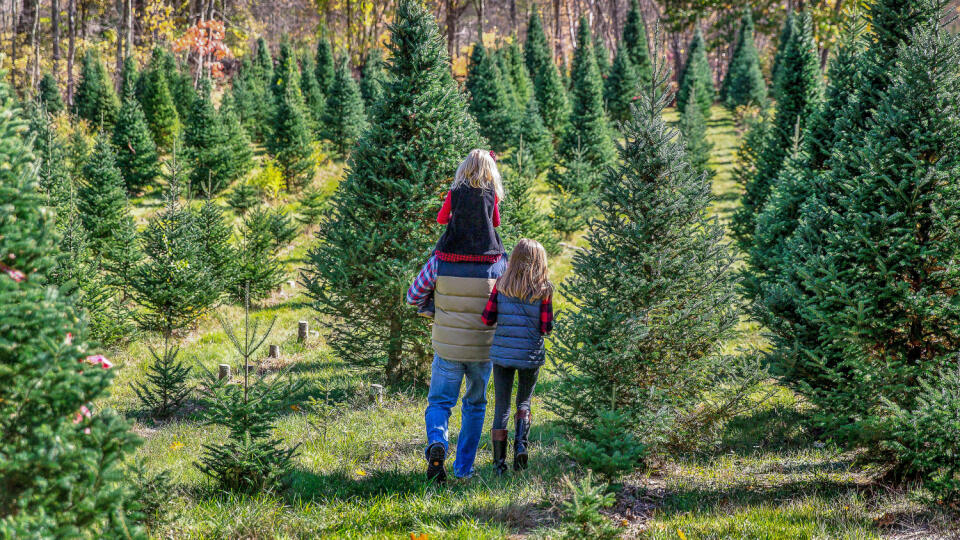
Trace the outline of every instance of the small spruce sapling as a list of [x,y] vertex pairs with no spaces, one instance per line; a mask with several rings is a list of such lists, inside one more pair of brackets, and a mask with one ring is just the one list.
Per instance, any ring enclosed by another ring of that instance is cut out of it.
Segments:
[[192,389],[186,384],[191,368],[185,367],[178,357],[181,348],[171,342],[170,336],[163,336],[163,347],[160,353],[152,346],[148,345],[149,352],[154,362],[147,368],[146,381],[132,384],[134,391],[140,400],[152,413],[156,418],[165,419],[176,413],[191,393]]

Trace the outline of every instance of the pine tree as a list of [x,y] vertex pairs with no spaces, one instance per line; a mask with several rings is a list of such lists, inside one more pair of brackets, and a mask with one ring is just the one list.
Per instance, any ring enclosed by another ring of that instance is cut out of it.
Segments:
[[192,190],[201,191],[208,196],[221,192],[233,180],[230,176],[233,171],[232,163],[235,158],[232,154],[233,147],[230,143],[226,128],[213,105],[210,93],[210,80],[205,78],[201,83],[201,87],[185,126],[183,139],[186,157],[191,166],[190,183]]
[[168,84],[164,67],[164,53],[159,47],[154,49],[148,69],[141,75],[138,81],[138,96],[145,116],[156,144],[161,148],[168,150],[172,149],[174,141],[180,130],[180,116],[174,103]]
[[265,81],[273,81],[273,75],[274,65],[270,50],[263,36],[257,38],[256,53],[254,67],[257,72],[257,75]]
[[277,257],[277,242],[272,230],[273,219],[270,211],[259,208],[245,214],[239,236],[237,273],[231,293],[235,300],[243,301],[247,294],[250,300],[259,300],[268,297],[282,282],[285,277],[282,266]]
[[120,93],[119,95],[122,102],[128,95],[135,96],[138,85],[139,75],[137,68],[136,60],[131,55],[124,59],[121,76]]
[[505,58],[511,81],[514,86],[514,91],[519,107],[524,108],[529,101],[534,95],[533,84],[525,63],[518,39],[514,36],[511,42],[505,49]]
[[534,176],[540,172],[548,170],[553,164],[554,153],[550,133],[544,125],[535,98],[531,95],[525,107],[525,111],[520,126],[520,135],[522,139],[516,143],[518,149],[522,143],[524,155],[529,155],[529,159],[524,158],[524,168],[529,174]]
[[174,104],[181,119],[188,117],[193,107],[193,102],[197,97],[192,78],[189,73],[184,73],[180,68],[176,59],[171,52],[164,49],[160,49],[162,53],[162,64],[167,84]]
[[125,243],[130,239],[117,237],[123,232],[128,232],[133,226],[122,173],[117,167],[115,154],[107,136],[101,132],[97,137],[93,152],[83,169],[83,181],[79,189],[78,210],[93,253],[98,257],[109,258],[112,252],[119,256],[122,251],[136,246]]
[[244,176],[253,168],[253,150],[248,136],[241,123],[238,110],[232,94],[225,92],[218,115],[225,131],[227,153],[231,158],[227,160],[223,175],[231,182]]
[[748,105],[760,107],[764,106],[766,102],[766,87],[760,67],[759,55],[754,42],[754,26],[750,8],[746,9],[736,43],[721,90],[721,99],[728,108],[734,109],[739,106]]
[[236,111],[242,125],[250,138],[258,142],[263,142],[269,139],[270,125],[273,115],[273,100],[268,86],[272,76],[272,67],[268,72],[261,68],[259,58],[257,63],[251,64],[244,61],[238,75],[233,78],[231,93],[236,104]]
[[706,55],[706,44],[701,31],[698,27],[688,48],[688,55],[680,75],[676,101],[678,111],[683,114],[687,105],[691,103],[690,98],[693,89],[696,88],[697,104],[701,109],[703,116],[708,120],[712,114],[710,108],[713,103],[715,91],[711,69]]
[[[700,175],[705,175],[707,179],[712,179],[714,173],[708,166],[713,144],[707,140],[707,125],[699,107],[688,107],[680,119],[679,129],[683,137],[686,153],[686,159],[693,171]],[[691,101],[695,100],[696,88],[692,88]]]
[[277,65],[271,83],[271,89],[275,99],[279,98],[287,88],[292,86],[297,88],[297,93],[300,94],[300,86],[299,71],[296,60],[291,47],[288,36],[284,35],[281,40],[277,61]]
[[488,140],[495,151],[503,152],[515,141],[517,129],[517,117],[504,84],[503,76],[497,66],[494,54],[488,54],[483,44],[478,42],[474,44],[466,83],[466,87],[470,95],[469,110],[480,126],[481,134]]
[[225,293],[236,283],[238,270],[237,253],[230,241],[233,233],[232,227],[228,224],[219,205],[208,199],[202,203],[199,207],[191,209],[197,233],[197,241],[199,249],[199,260],[204,268],[209,269],[211,278],[219,290]]
[[335,61],[332,48],[325,28],[321,28],[321,35],[317,42],[317,47],[315,59],[315,76],[318,84],[323,95],[327,96],[336,76],[336,70]]
[[604,89],[604,94],[606,109],[611,120],[615,122],[627,122],[631,117],[631,105],[639,92],[640,80],[630,59],[630,54],[622,40],[618,47],[610,73],[606,79]]
[[[572,72],[573,88],[571,92],[572,108],[567,130],[558,148],[558,158],[566,167],[578,149],[582,151],[583,157],[596,174],[602,174],[615,158],[616,151],[611,135],[611,130],[603,108],[603,91],[602,82],[595,64],[595,56],[592,51],[592,43],[588,21],[584,16],[580,21],[577,37],[577,47],[574,55]],[[556,185],[563,183],[557,180]]]
[[267,146],[269,151],[273,154],[283,170],[288,189],[293,190],[307,183],[313,174],[315,164],[311,158],[313,137],[310,131],[305,111],[305,107],[298,85],[294,83],[296,68],[292,57],[288,57],[285,62],[277,65],[275,80],[278,81],[273,110],[272,128]]
[[733,216],[733,231],[742,249],[749,252],[753,239],[756,216],[762,209],[767,200],[772,185],[780,171],[798,125],[801,132],[817,109],[822,98],[822,87],[816,43],[813,38],[810,15],[801,12],[795,19],[795,27],[791,32],[791,40],[786,46],[776,92],[778,96],[777,108],[770,132],[766,138],[758,159],[756,172],[746,183],[741,207]]
[[546,127],[551,131],[555,140],[560,137],[568,120],[569,110],[565,88],[562,79],[555,63],[554,63],[538,11],[534,9],[531,14],[527,32],[527,40],[524,47],[525,61],[533,83],[534,92]]
[[133,93],[133,88],[128,85],[128,92],[124,97],[123,104],[117,116],[117,123],[112,136],[112,141],[116,154],[116,163],[121,172],[128,193],[137,193],[154,181],[159,174],[159,165],[157,149],[151,136],[150,130],[143,112]]
[[774,99],[779,100],[779,96],[777,94],[779,74],[783,65],[783,58],[789,44],[793,39],[793,34],[796,28],[795,12],[789,10],[785,19],[777,40],[777,48],[775,53],[771,70],[771,78]]
[[254,186],[244,182],[235,185],[226,198],[227,205],[233,209],[237,215],[243,217],[247,211],[256,206],[260,203],[260,194]]
[[[829,426],[841,428],[839,434],[874,444],[887,427],[880,405],[884,399],[909,410],[921,392],[916,380],[934,377],[948,365],[955,365],[960,313],[952,299],[960,279],[956,263],[960,258],[960,239],[956,224],[960,216],[960,197],[953,185],[960,172],[956,158],[960,153],[960,45],[958,37],[939,27],[939,16],[935,14],[920,22],[889,63],[888,87],[876,107],[859,151],[846,156],[853,162],[848,169],[860,172],[839,186],[837,206],[845,211],[831,215],[829,234],[798,238],[806,256],[796,258],[808,296],[802,299],[802,314],[817,313],[816,325],[821,341],[834,349],[829,355],[805,348],[801,353],[814,352],[816,373],[834,384],[808,384],[805,389]],[[808,244],[811,239],[823,243],[815,247]]]
[[359,87],[352,74],[348,59],[344,57],[339,61],[333,83],[330,87],[323,117],[323,137],[332,142],[333,146],[341,156],[346,156],[363,132],[367,127],[367,120]]
[[64,105],[56,79],[50,72],[45,72],[38,85],[37,98],[46,110],[52,115],[56,115],[64,110]]
[[[723,227],[707,215],[711,197],[710,183],[686,164],[684,144],[661,117],[672,98],[664,89],[669,76],[655,65],[654,83],[643,89],[633,119],[622,127],[625,138],[618,162],[603,178],[599,194],[599,217],[592,222],[584,244],[590,247],[574,255],[574,275],[562,286],[566,296],[577,307],[557,322],[554,354],[559,366],[560,382],[547,397],[552,409],[575,435],[590,431],[604,410],[616,410],[628,420],[626,427],[646,444],[657,441],[664,432],[674,429],[691,410],[702,405],[705,394],[716,390],[716,378],[727,372],[730,359],[722,355],[722,347],[738,320],[735,280],[730,268],[735,259],[723,240]],[[660,410],[656,427],[646,422]]]
[[10,89],[0,86],[0,188],[0,252],[4,253],[0,277],[0,412],[5,425],[0,473],[4,486],[0,498],[5,517],[0,523],[0,538],[105,537],[140,537],[143,533],[130,518],[137,505],[125,480],[124,463],[140,442],[116,413],[93,405],[106,399],[112,378],[111,364],[89,344],[85,316],[75,308],[75,294],[56,285],[54,274],[61,248],[53,217],[37,184],[36,165],[24,134],[25,127],[12,103]]
[[215,305],[222,292],[222,285],[215,279],[214,270],[204,264],[198,229],[193,212],[182,207],[179,198],[179,181],[183,174],[175,152],[168,165],[170,169],[165,208],[150,220],[141,237],[142,247],[146,258],[134,271],[131,278],[131,286],[134,300],[141,309],[137,319],[144,329],[159,331],[162,335],[167,336],[190,325]]
[[598,33],[594,35],[593,48],[595,54],[598,71],[603,79],[606,79],[610,72],[611,66],[610,56],[603,39],[601,35]]
[[637,0],[631,0],[630,6],[623,29],[621,42],[629,54],[630,60],[641,86],[649,85],[651,80],[651,63],[647,38],[647,30],[641,15]]
[[515,90],[515,85],[512,79],[512,73],[508,65],[506,56],[506,49],[502,48],[494,51],[493,55],[497,69],[500,75],[501,81],[501,85],[504,89],[504,92],[508,99],[509,105],[512,111],[514,123],[515,125],[517,121],[517,113],[521,110]]
[[383,87],[386,77],[386,72],[384,66],[383,53],[380,48],[372,48],[367,54],[366,60],[363,66],[360,84],[360,89],[368,114],[370,109],[380,98],[383,92]]
[[555,230],[566,240],[570,240],[573,234],[581,230],[593,215],[596,191],[600,183],[601,176],[604,171],[595,167],[589,160],[583,146],[577,146],[569,159],[565,160],[563,172],[556,170],[552,171],[550,181],[556,193],[551,210],[551,221]]
[[315,77],[315,71],[312,61],[308,55],[302,59],[300,71],[300,90],[303,97],[307,113],[310,121],[311,129],[319,136],[323,115],[325,109],[326,99],[320,89]]
[[[450,74],[446,48],[432,15],[415,0],[402,0],[398,5],[390,46],[391,56],[382,104],[375,108],[371,126],[362,137],[350,159],[348,175],[338,187],[330,213],[321,225],[319,244],[310,251],[304,281],[317,310],[332,318],[331,346],[341,356],[359,364],[386,363],[386,377],[392,381],[421,372],[428,364],[429,331],[395,292],[404,289],[435,243],[436,235],[423,225],[424,216],[439,208],[439,195],[449,182],[449,176],[469,150],[484,145]],[[386,213],[392,216],[388,223],[378,218]]]
[[178,357],[180,351],[179,347],[171,343],[170,336],[165,336],[162,352],[158,353],[152,346],[148,345],[148,350],[154,361],[146,369],[146,381],[132,385],[137,396],[156,418],[165,419],[177,412],[189,396],[192,389],[186,384],[191,368],[185,367]]
[[549,253],[558,253],[559,246],[547,216],[538,207],[534,192],[535,172],[528,164],[527,153],[525,145],[514,154],[515,158],[507,165],[501,167],[505,192],[501,207],[502,224],[500,233],[507,251],[522,238],[529,238],[539,241]]
[[42,106],[34,106],[27,109],[28,131],[33,141],[33,149],[38,165],[38,175],[39,187],[49,198],[51,206],[55,207],[61,215],[68,205],[76,195],[73,180],[66,162],[67,156],[67,151],[65,142],[57,132],[51,114]]
[[94,48],[89,48],[84,56],[80,74],[80,79],[77,84],[73,104],[74,112],[81,118],[85,119],[93,126],[101,126],[105,129],[112,128],[116,114],[120,106],[119,100],[114,89],[113,84],[99,55]]

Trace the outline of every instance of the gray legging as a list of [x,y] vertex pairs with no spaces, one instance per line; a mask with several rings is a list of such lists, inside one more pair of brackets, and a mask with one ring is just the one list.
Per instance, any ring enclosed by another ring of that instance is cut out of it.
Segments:
[[495,406],[492,429],[507,429],[509,419],[511,395],[513,389],[514,373],[516,372],[518,380],[518,386],[516,400],[516,409],[530,411],[532,395],[538,376],[539,368],[525,369],[518,369],[493,365],[493,371],[495,398]]

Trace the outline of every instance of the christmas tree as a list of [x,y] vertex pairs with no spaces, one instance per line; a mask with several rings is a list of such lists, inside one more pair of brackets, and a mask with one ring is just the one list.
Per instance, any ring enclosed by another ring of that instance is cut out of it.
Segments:
[[155,142],[158,146],[166,150],[171,149],[180,129],[180,117],[171,95],[163,64],[164,60],[164,53],[159,47],[154,50],[148,69],[140,77],[138,81],[138,92],[141,105]]
[[314,68],[312,61],[308,55],[302,59],[300,71],[300,88],[312,130],[319,135],[322,124],[322,119],[325,108],[326,99],[324,95],[321,91],[315,77]]
[[[359,364],[386,364],[387,379],[394,381],[425,369],[430,359],[429,330],[395,292],[406,288],[436,242],[436,233],[424,225],[425,218],[439,209],[441,194],[461,160],[470,150],[484,145],[449,72],[449,57],[431,12],[413,0],[400,1],[391,37],[387,79],[381,104],[375,108],[371,127],[364,133],[350,159],[348,174],[333,197],[333,208],[321,226],[318,245],[311,250],[303,277],[317,310],[332,319],[330,343],[337,354]],[[388,214],[392,217],[387,223],[378,217]]]
[[80,78],[75,91],[73,107],[76,114],[87,121],[93,126],[102,126],[106,129],[112,128],[116,114],[120,106],[113,84],[99,55],[94,48],[89,48],[84,56],[81,67]]
[[332,48],[325,28],[321,28],[320,37],[317,42],[317,47],[315,61],[315,77],[322,94],[326,96],[334,82],[336,71],[335,61]]
[[474,44],[466,83],[466,87],[470,95],[469,110],[479,125],[483,136],[489,140],[493,149],[498,152],[503,152],[514,142],[517,130],[517,116],[504,84],[504,78],[497,66],[494,54],[489,54],[481,42]]
[[0,522],[0,536],[5,538],[140,537],[143,533],[129,517],[136,506],[129,486],[125,482],[124,463],[139,443],[119,415],[92,405],[105,399],[112,379],[112,364],[88,342],[85,316],[75,308],[73,294],[55,285],[54,272],[63,246],[54,226],[54,214],[45,210],[46,199],[38,188],[35,162],[8,87],[0,87],[0,159],[5,165],[0,170],[0,250],[4,254],[0,270],[0,414],[5,424],[0,474],[4,485],[0,498],[5,517]]
[[551,132],[556,140],[562,134],[569,116],[569,106],[564,85],[551,53],[538,11],[534,8],[531,14],[527,32],[527,40],[524,47],[526,65],[532,79],[534,91],[545,125]]
[[361,94],[365,103],[365,107],[368,111],[379,99],[382,95],[386,74],[384,67],[383,52],[380,48],[373,48],[368,53],[362,69],[360,85]]
[[253,66],[258,76],[265,81],[272,81],[274,65],[270,50],[263,36],[257,38],[255,61]]
[[192,209],[194,223],[197,230],[197,241],[199,249],[199,260],[202,266],[210,271],[210,277],[216,284],[220,291],[227,292],[237,281],[237,253],[230,241],[232,236],[233,230],[224,217],[222,207],[208,199],[197,207]]
[[189,396],[192,389],[186,385],[191,368],[185,367],[178,357],[180,349],[176,345],[171,343],[170,336],[165,336],[162,351],[158,353],[153,347],[148,345],[148,349],[153,361],[146,369],[146,381],[134,384],[133,389],[140,401],[159,419],[166,419],[173,415],[179,409]]
[[189,73],[184,73],[180,68],[176,59],[170,51],[164,49],[160,49],[162,56],[162,64],[165,76],[172,98],[174,104],[181,119],[188,117],[192,109],[193,103],[197,96],[194,88],[193,79]]
[[606,79],[609,74],[611,67],[611,63],[609,53],[602,37],[599,33],[594,35],[593,48],[596,58],[596,62],[601,78]]
[[268,72],[261,67],[259,62],[251,64],[245,60],[242,64],[238,75],[233,78],[231,93],[236,104],[236,112],[244,129],[253,140],[261,142],[268,140],[272,115],[273,100],[268,87],[270,78],[272,74],[272,65]]
[[223,173],[231,182],[236,179],[244,177],[253,167],[253,151],[251,147],[250,140],[242,125],[236,104],[231,93],[225,93],[223,97],[218,115],[225,131],[227,153],[232,157],[227,162]]
[[37,98],[46,110],[52,115],[59,114],[64,108],[64,104],[55,77],[49,72],[45,72],[38,85],[37,94]]
[[787,155],[795,132],[798,128],[802,131],[818,107],[822,97],[822,86],[817,47],[812,35],[811,20],[809,14],[801,13],[795,18],[795,27],[791,32],[791,41],[787,44],[783,57],[783,62],[777,83],[776,93],[778,97],[777,108],[771,129],[765,140],[757,162],[755,174],[747,180],[741,206],[733,217],[733,231],[742,249],[749,252],[754,233],[756,215],[761,211],[768,197],[771,187],[780,171]]
[[297,93],[300,94],[300,89],[299,71],[296,59],[293,53],[288,36],[284,35],[281,39],[276,69],[274,71],[271,88],[275,99],[281,97],[284,90],[288,87],[293,86],[297,88]]
[[201,87],[197,97],[194,101],[184,129],[183,141],[185,146],[185,155],[191,167],[190,182],[192,190],[201,191],[208,196],[221,192],[233,179],[229,175],[234,172],[233,162],[235,158],[232,154],[233,147],[228,139],[226,127],[214,107],[210,94],[210,80],[205,78],[201,82]]
[[642,86],[649,85],[651,78],[651,63],[647,38],[647,30],[641,15],[637,0],[631,0],[630,6],[623,29],[621,42],[628,52],[630,61]]
[[[730,269],[735,259],[723,240],[724,228],[707,214],[711,198],[710,183],[686,162],[683,140],[661,118],[672,97],[664,89],[670,75],[654,64],[654,82],[642,89],[633,119],[622,127],[625,139],[618,162],[603,178],[599,192],[599,217],[592,221],[584,245],[591,246],[573,256],[574,275],[563,286],[564,294],[576,308],[558,320],[554,350],[561,381],[547,396],[552,408],[575,435],[590,431],[604,410],[620,412],[628,429],[647,445],[678,425],[692,410],[702,405],[705,393],[715,390],[716,376],[726,372],[730,359],[722,356],[722,348],[738,320],[735,281]],[[658,429],[644,422],[658,411],[661,416]]]
[[226,198],[227,205],[234,210],[237,215],[243,217],[247,211],[256,206],[260,203],[261,196],[257,188],[247,183],[239,183],[229,192]]
[[49,197],[51,205],[61,212],[70,204],[76,193],[74,183],[66,159],[67,150],[65,143],[57,132],[51,114],[42,106],[33,106],[28,109],[28,134],[33,137],[33,149],[38,165],[38,179],[41,190]]
[[138,85],[139,75],[137,68],[136,61],[131,55],[124,59],[121,76],[120,95],[121,101],[129,95],[135,96]]
[[594,212],[595,197],[603,170],[596,167],[590,162],[583,147],[578,144],[569,159],[564,161],[564,171],[556,170],[551,172],[550,181],[556,193],[551,210],[551,221],[555,230],[566,240],[570,240],[573,235],[584,227]]
[[[614,161],[616,152],[612,138],[612,133],[603,108],[603,92],[602,81],[596,67],[588,21],[584,16],[580,21],[577,37],[577,47],[574,55],[572,71],[573,87],[571,92],[572,110],[569,118],[567,130],[558,148],[558,156],[565,167],[579,149],[582,153],[582,157],[597,174],[603,174],[606,167]],[[554,184],[561,185],[560,180]]]
[[506,56],[506,49],[502,48],[493,52],[496,66],[501,78],[501,85],[504,89],[504,92],[507,96],[510,108],[516,113],[521,110],[515,90],[515,85],[512,77],[512,73],[508,64]]
[[522,143],[524,155],[529,156],[529,160],[525,157],[523,165],[528,175],[535,176],[540,172],[548,170],[553,164],[554,153],[550,133],[544,125],[535,99],[532,95],[526,104],[525,111],[520,126],[520,134],[521,138],[516,145],[518,150]]
[[309,125],[302,96],[299,87],[295,82],[296,70],[294,59],[288,55],[285,61],[277,65],[275,72],[276,90],[273,112],[272,127],[267,146],[268,150],[273,154],[283,170],[289,191],[295,189],[307,183],[313,174],[315,164],[311,158],[313,137]]
[[83,181],[79,187],[78,209],[91,249],[95,256],[107,258],[115,251],[117,255],[136,246],[128,243],[129,238],[117,237],[123,233],[133,229],[133,220],[127,198],[123,176],[116,164],[116,158],[113,148],[106,135],[101,132],[97,137],[93,152],[83,169]]
[[779,74],[783,65],[783,58],[789,43],[794,39],[792,35],[796,28],[795,13],[791,10],[789,10],[785,19],[777,40],[777,48],[775,53],[771,70],[771,75],[772,87],[774,94],[774,99],[780,100],[776,94],[778,83]]
[[239,236],[237,273],[231,293],[235,300],[243,301],[247,294],[250,300],[258,300],[268,297],[282,282],[285,276],[282,266],[277,257],[277,242],[272,230],[273,220],[271,211],[259,208],[247,213],[244,217]]
[[759,55],[754,42],[754,26],[750,8],[746,9],[736,43],[721,90],[721,99],[728,108],[733,109],[739,106],[748,105],[763,107],[766,102],[766,87],[760,67]]
[[604,94],[607,112],[611,120],[615,122],[626,122],[632,117],[631,106],[639,90],[640,80],[630,59],[630,53],[622,40],[618,47],[610,73],[605,81]]
[[529,101],[534,95],[533,84],[525,63],[518,39],[514,36],[510,44],[504,49],[504,53],[510,80],[514,86],[514,93],[517,99],[518,106],[524,108]]
[[[686,61],[680,74],[678,90],[676,100],[678,110],[682,115],[689,103],[695,103],[699,106],[704,117],[709,120],[711,113],[710,108],[713,103],[715,90],[714,91],[712,72],[706,55],[706,45],[702,33],[698,27],[688,48],[688,53]],[[697,101],[691,102],[690,97],[694,88]]]
[[152,138],[144,113],[134,95],[132,86],[128,86],[128,91],[124,98],[123,104],[117,116],[117,122],[112,137],[112,141],[116,154],[116,163],[122,174],[127,191],[132,194],[139,192],[154,181],[159,174],[159,166],[157,149]]
[[348,153],[367,126],[367,121],[362,98],[359,87],[352,75],[348,60],[345,56],[339,61],[333,83],[330,87],[323,117],[323,137],[332,142],[334,148],[342,157]]
[[503,178],[505,196],[501,204],[502,223],[500,232],[504,245],[508,251],[522,238],[529,238],[539,241],[549,253],[558,253],[559,246],[548,218],[538,206],[534,191],[535,171],[529,167],[525,145],[520,147],[509,164],[503,164],[500,168]]
[[[707,125],[699,107],[688,107],[681,117],[679,127],[684,141],[686,152],[686,160],[697,174],[704,175],[710,180],[713,176],[713,172],[708,165],[713,145],[707,138]],[[693,88],[691,94],[692,102],[695,98],[696,88]]]

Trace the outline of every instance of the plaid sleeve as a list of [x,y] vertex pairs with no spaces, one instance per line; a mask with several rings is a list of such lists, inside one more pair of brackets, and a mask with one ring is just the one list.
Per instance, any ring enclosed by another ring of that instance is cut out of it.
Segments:
[[552,331],[553,325],[553,314],[552,297],[549,296],[543,300],[540,306],[540,331],[542,335],[547,335]]
[[491,327],[497,323],[497,317],[498,313],[497,308],[497,298],[498,292],[495,285],[488,299],[488,301],[481,315],[481,319],[484,324]]
[[408,290],[406,296],[406,303],[413,305],[421,305],[429,296],[434,289],[436,284],[438,272],[436,255],[431,255]]

